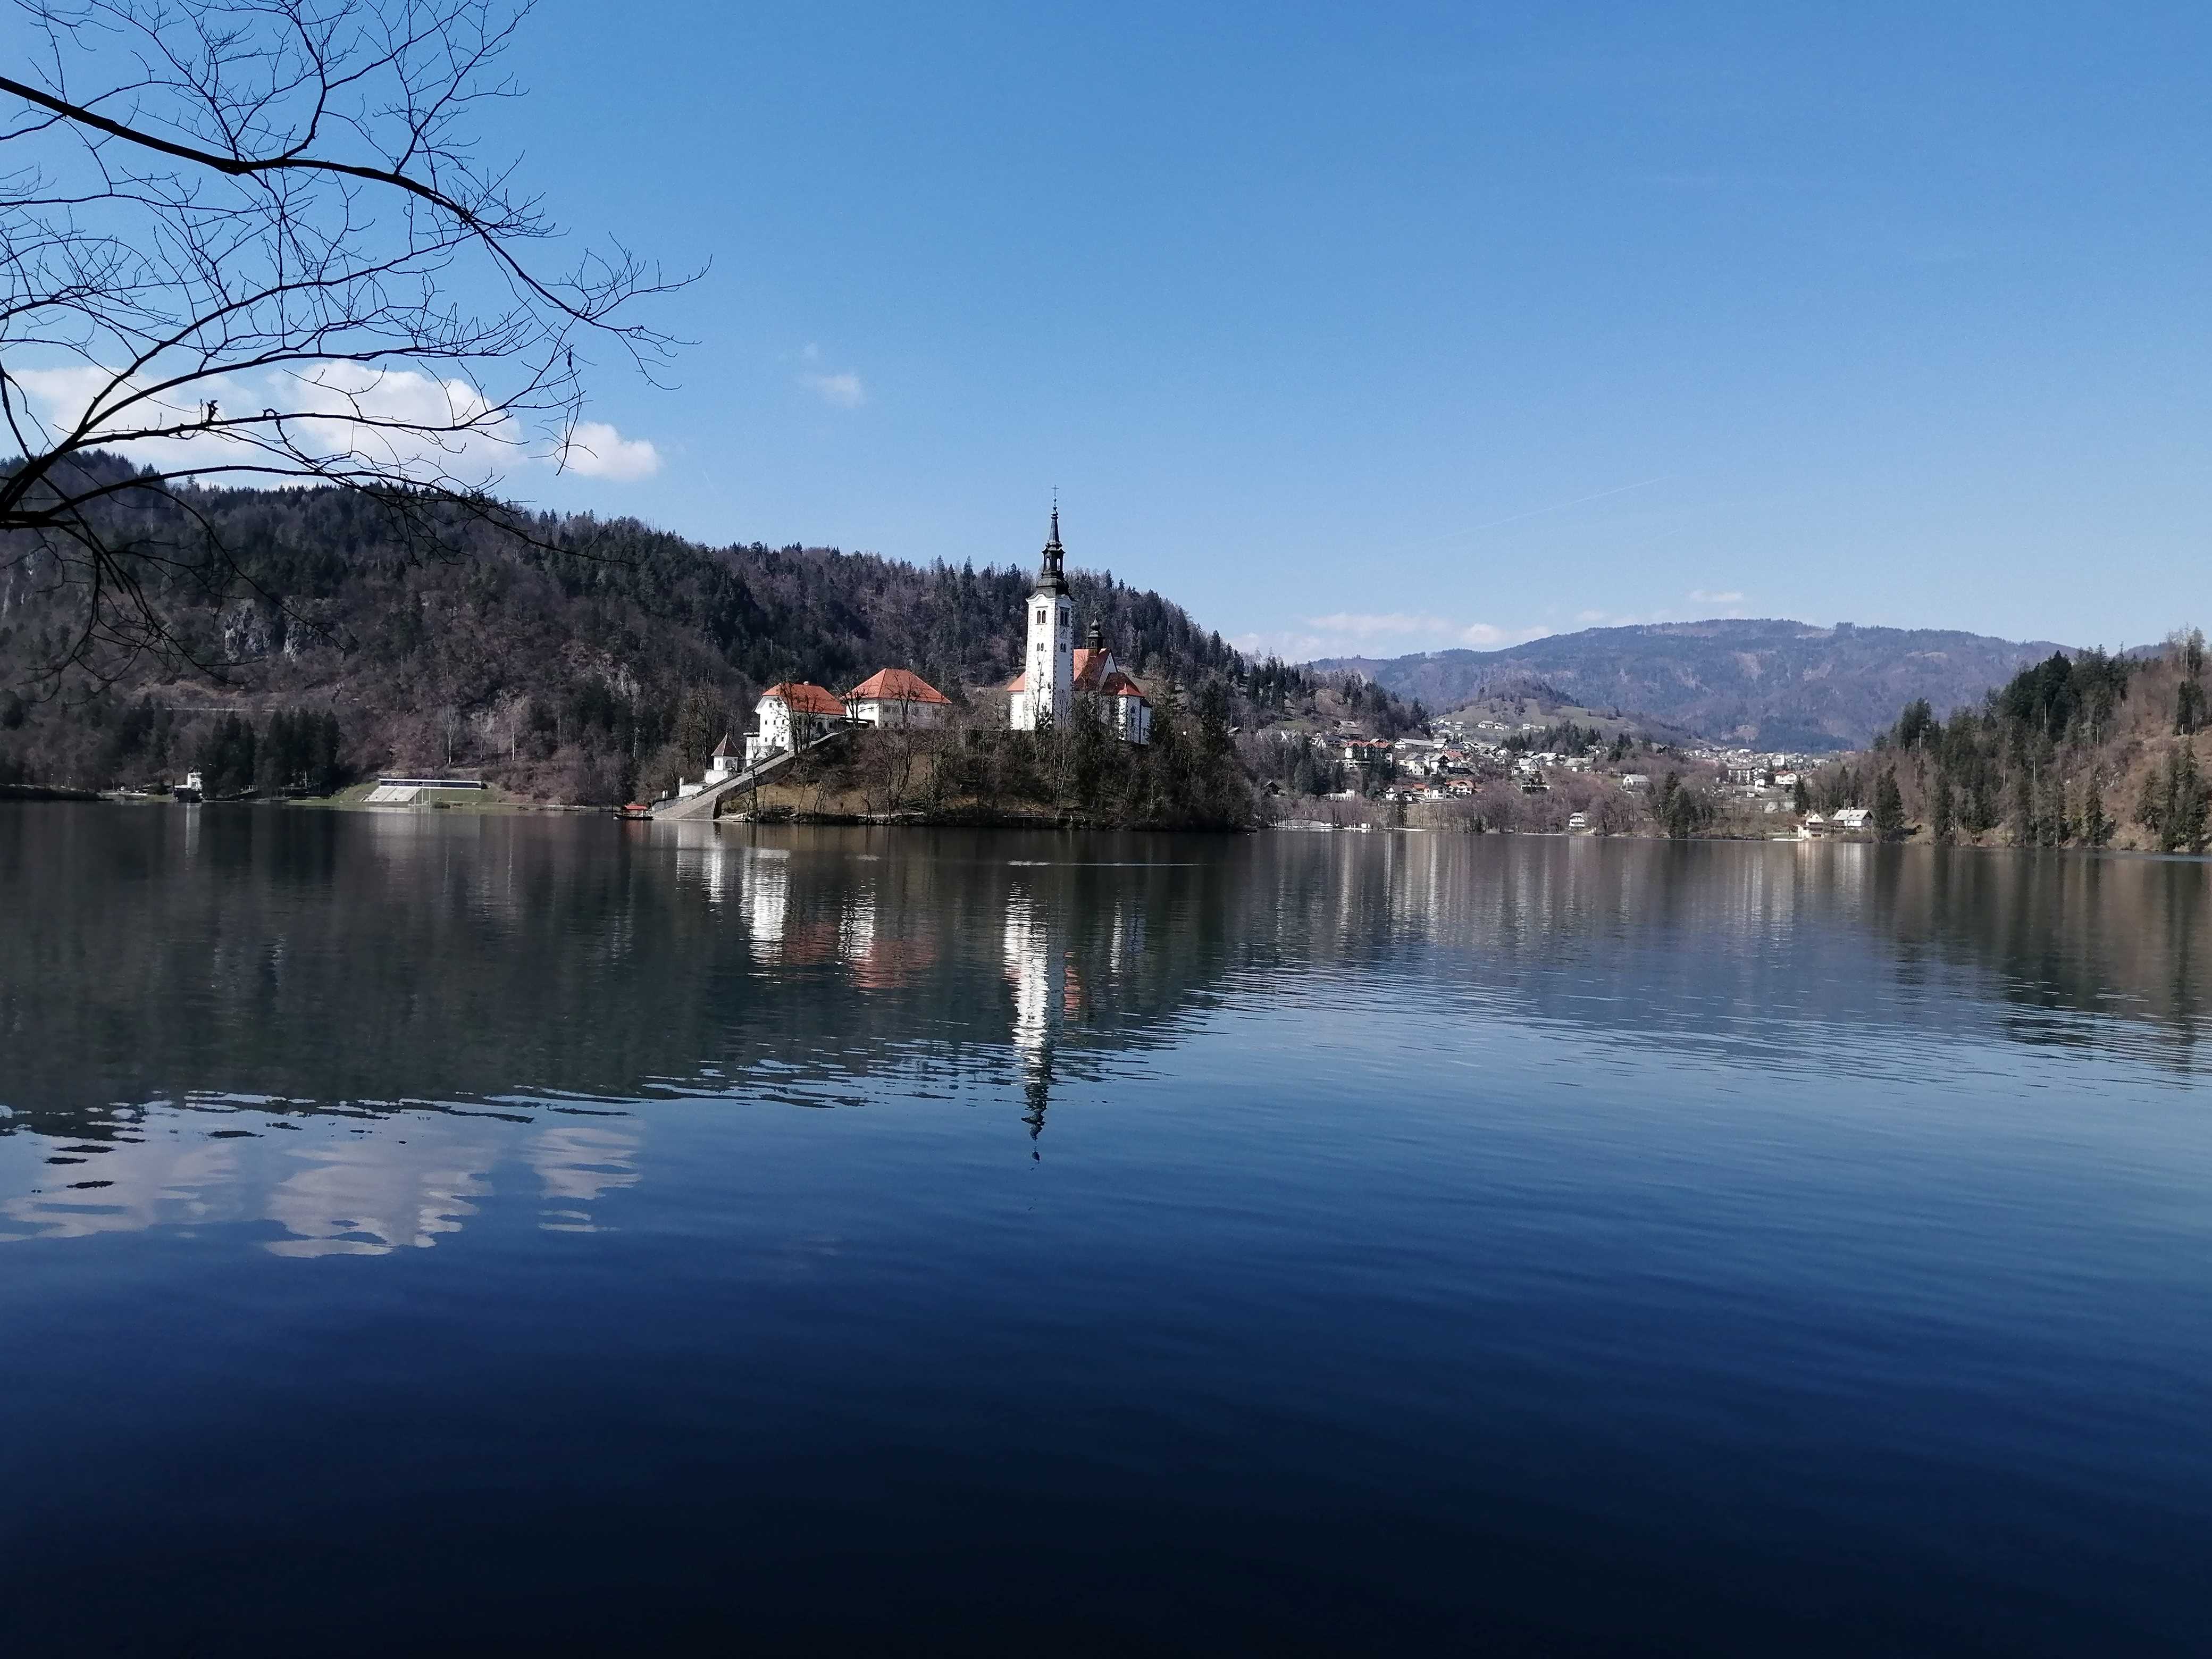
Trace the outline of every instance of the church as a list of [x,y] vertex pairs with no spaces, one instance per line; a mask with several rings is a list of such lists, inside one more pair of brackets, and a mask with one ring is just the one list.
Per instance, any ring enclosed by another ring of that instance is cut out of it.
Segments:
[[1099,720],[1124,741],[1141,744],[1150,741],[1151,706],[1138,684],[1120,665],[1106,646],[1099,620],[1091,618],[1085,648],[1073,646],[1073,609],[1066,577],[1055,504],[1038,574],[1028,601],[1024,668],[1005,688],[1010,693],[1009,718],[1012,729],[1030,731],[1051,727],[1070,718],[1079,697],[1090,699]]

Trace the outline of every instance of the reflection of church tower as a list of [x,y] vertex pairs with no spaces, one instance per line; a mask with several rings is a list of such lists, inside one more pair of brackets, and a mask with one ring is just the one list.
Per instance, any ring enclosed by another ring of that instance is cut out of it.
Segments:
[[1073,606],[1063,570],[1064,550],[1060,541],[1056,502],[1052,512],[1050,532],[1028,605],[1023,690],[1016,694],[1009,711],[1013,729],[1032,730],[1048,727],[1066,719],[1072,703],[1073,678]]
[[766,954],[780,952],[783,945],[787,920],[790,876],[788,848],[747,848],[744,856],[741,908],[755,951]]
[[1065,961],[1052,947],[1048,929],[1030,898],[1017,892],[1008,901],[1004,940],[1006,972],[1014,989],[1013,1043],[1021,1065],[1028,1109],[1024,1116],[1034,1140],[1042,1133],[1052,1083],[1055,1024],[1065,994]]

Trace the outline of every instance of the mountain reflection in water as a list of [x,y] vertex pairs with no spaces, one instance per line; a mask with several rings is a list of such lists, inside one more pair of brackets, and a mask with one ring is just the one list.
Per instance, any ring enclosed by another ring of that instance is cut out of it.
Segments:
[[[2199,1107],[2208,870],[2195,860],[1403,834],[1206,837],[694,828],[554,817],[46,806],[0,808],[0,1300],[19,1434],[0,1439],[0,1626],[22,1652],[386,1652],[439,1641],[473,1650],[2079,1652],[2193,1650],[2212,1476],[2200,1394],[2212,1360],[2212,1124]],[[131,1592],[87,1620],[84,1562],[127,1562]]]

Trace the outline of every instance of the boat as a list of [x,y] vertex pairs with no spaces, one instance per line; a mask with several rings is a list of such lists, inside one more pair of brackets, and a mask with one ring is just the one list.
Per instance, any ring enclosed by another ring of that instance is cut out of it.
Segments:
[[189,772],[182,782],[175,786],[173,793],[174,799],[179,804],[188,805],[200,804],[204,797],[203,774],[197,769]]
[[628,821],[651,821],[653,815],[651,808],[644,804],[633,801],[617,809],[615,815],[617,818]]

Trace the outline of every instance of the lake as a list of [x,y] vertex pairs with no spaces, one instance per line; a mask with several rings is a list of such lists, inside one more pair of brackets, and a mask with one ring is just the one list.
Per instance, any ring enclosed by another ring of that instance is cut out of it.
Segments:
[[2191,860],[1405,834],[1202,837],[627,826],[597,818],[45,805],[0,808],[0,1644],[19,1653],[849,1652],[2201,1653],[2212,1534],[2211,871]]

